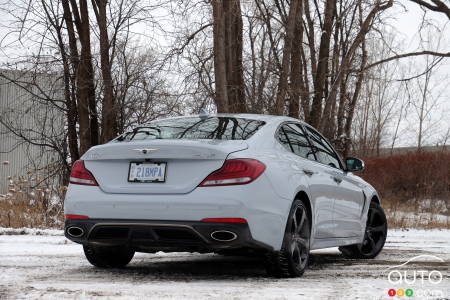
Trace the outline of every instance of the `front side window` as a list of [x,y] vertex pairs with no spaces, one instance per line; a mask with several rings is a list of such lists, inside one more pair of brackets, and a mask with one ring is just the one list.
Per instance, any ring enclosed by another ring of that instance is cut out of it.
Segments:
[[330,166],[336,168],[341,168],[341,163],[335,152],[325,139],[321,135],[311,128],[305,125],[305,130],[307,131],[309,139],[311,143],[314,148],[314,150],[316,157],[319,162]]
[[190,140],[207,139],[230,140],[245,140],[249,138],[263,126],[265,122],[258,120],[228,117],[210,117],[206,118],[194,117],[186,117],[184,118],[178,118],[155,121],[137,127],[133,130],[125,133],[115,140],[119,142],[124,141],[156,139],[186,139]]
[[291,151],[297,155],[301,157],[309,159],[314,161],[314,154],[304,133],[302,129],[296,124],[286,124],[281,127],[279,131],[279,135],[283,138],[279,138],[280,142],[284,145],[286,149]]

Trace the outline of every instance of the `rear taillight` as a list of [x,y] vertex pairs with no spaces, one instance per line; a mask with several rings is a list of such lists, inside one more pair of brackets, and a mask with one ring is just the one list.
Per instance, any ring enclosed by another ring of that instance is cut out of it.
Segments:
[[93,186],[98,186],[98,184],[96,180],[90,171],[85,168],[84,161],[82,160],[78,160],[73,163],[69,181],[70,181],[71,184],[86,185]]
[[247,184],[255,180],[263,173],[265,169],[265,165],[261,162],[257,160],[251,159],[233,159],[229,160],[226,160],[223,166],[219,169],[213,172],[203,180],[203,181],[199,186],[203,187],[210,186],[215,186],[236,185]]
[[206,219],[202,219],[201,222],[208,223],[236,223],[247,224],[247,220],[243,218],[204,218]]
[[65,214],[64,216],[65,220],[85,220],[90,218],[87,216],[81,215]]

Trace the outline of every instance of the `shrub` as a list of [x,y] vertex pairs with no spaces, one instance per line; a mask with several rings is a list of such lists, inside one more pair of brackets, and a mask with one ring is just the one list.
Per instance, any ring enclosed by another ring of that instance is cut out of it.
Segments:
[[28,171],[26,175],[7,178],[8,184],[8,190],[6,194],[0,194],[0,226],[5,227],[15,227],[52,228],[61,227],[63,223],[63,200],[66,188],[53,183],[53,180],[48,178],[48,174],[52,174],[50,166],[39,170]]
[[[410,212],[422,217],[424,213],[428,213],[432,217],[437,214],[446,215],[448,216],[450,212],[450,153],[444,152],[420,152],[381,157],[369,157],[365,159],[366,167],[364,171],[359,175],[374,186],[380,194],[382,198],[383,205],[389,214],[394,215],[399,212]],[[399,227],[403,227],[403,222],[398,223],[400,220],[393,220]],[[445,222],[448,223],[447,217]]]

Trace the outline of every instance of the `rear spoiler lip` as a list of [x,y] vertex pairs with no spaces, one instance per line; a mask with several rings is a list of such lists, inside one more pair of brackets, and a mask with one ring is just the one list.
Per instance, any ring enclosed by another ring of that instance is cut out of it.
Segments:
[[[248,149],[249,145],[245,140],[222,141],[208,140],[159,140],[151,143],[141,141],[137,142],[115,143],[109,143],[93,147],[86,152],[81,158],[86,161],[101,160],[109,160],[118,159],[131,160],[142,159],[142,160],[155,158],[162,159],[226,159],[232,153]],[[145,149],[151,149],[155,151],[135,151],[140,148]]]

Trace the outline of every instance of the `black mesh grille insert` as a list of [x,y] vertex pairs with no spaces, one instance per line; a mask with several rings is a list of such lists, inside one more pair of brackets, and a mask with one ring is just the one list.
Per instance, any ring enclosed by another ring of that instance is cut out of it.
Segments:
[[105,226],[100,226],[94,229],[89,237],[92,240],[129,240],[130,242],[134,241],[162,242],[174,243],[179,241],[182,242],[187,242],[198,243],[204,241],[194,232],[187,228],[142,226],[116,225],[115,226],[109,225],[103,225]]
[[94,233],[93,237],[97,239],[126,239],[128,236],[129,230],[128,228],[118,227],[102,227],[97,229]]
[[155,234],[156,233],[160,240],[179,240],[198,241],[199,237],[190,231],[182,229],[156,228],[158,229],[154,229]]

